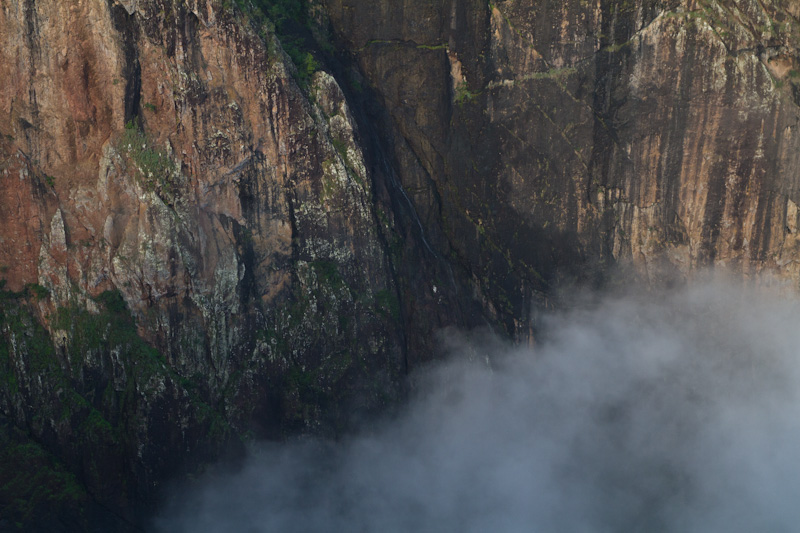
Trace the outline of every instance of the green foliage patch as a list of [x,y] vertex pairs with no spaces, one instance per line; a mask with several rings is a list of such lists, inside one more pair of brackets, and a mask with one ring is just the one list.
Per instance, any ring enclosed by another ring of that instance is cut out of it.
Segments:
[[[91,312],[76,302],[58,308],[49,319],[52,330],[61,340],[57,351],[50,333],[39,320],[35,301],[47,290],[33,283],[20,292],[3,290],[5,282],[0,281],[0,446],[0,518],[10,517],[20,530],[35,522],[39,509],[60,513],[60,506],[76,517],[91,503],[83,487],[109,487],[105,466],[117,446],[122,454],[135,444],[142,422],[142,396],[158,398],[160,393],[152,388],[153,380],[185,386],[192,407],[188,414],[203,427],[210,443],[218,443],[232,435],[232,429],[219,412],[200,399],[189,383],[168,366],[165,358],[138,335],[136,324],[119,290],[105,291],[95,298],[99,312]],[[53,422],[58,427],[71,427],[65,457],[83,457],[81,471],[71,472],[38,443]],[[6,409],[12,405],[24,406],[26,416],[18,420],[17,410]],[[114,379],[124,375],[124,383]]]
[[135,165],[139,182],[148,192],[156,192],[165,200],[174,200],[175,177],[178,172],[178,166],[164,150],[154,147],[148,137],[138,125],[130,122],[126,126],[119,142],[120,151],[126,154]]
[[311,262],[310,264],[316,274],[318,282],[334,290],[345,286],[345,282],[340,273],[337,264],[331,260],[322,259]]
[[467,84],[463,82],[457,85],[455,93],[455,101],[458,105],[462,105],[466,103],[471,102],[477,98],[480,93],[476,92],[470,91]]
[[[258,28],[268,27],[273,29],[283,48],[297,68],[296,80],[301,87],[307,88],[311,77],[319,68],[319,64],[312,52],[314,45],[312,34],[312,21],[308,15],[307,2],[303,0],[235,0],[239,9],[252,18]],[[227,1],[222,5],[232,6]]]
[[21,432],[3,424],[0,428],[0,517],[5,517],[21,529],[24,524],[30,521],[37,509],[63,506],[79,507],[88,500],[86,491],[73,474],[68,471],[58,460],[36,443],[27,439]]
[[30,283],[25,285],[25,293],[30,296],[31,296],[37,300],[40,300],[48,298],[51,292],[46,288],[36,283]]
[[149,345],[138,335],[135,323],[120,292],[116,290],[109,290],[100,294],[95,300],[102,306],[100,313],[94,314],[79,306],[59,307],[52,327],[71,332],[68,351],[72,365],[80,365],[81,358],[88,352],[93,353],[108,350],[122,350],[128,360],[137,362],[135,367],[143,377],[166,371],[166,361],[159,351]]
[[400,303],[396,292],[387,289],[376,292],[375,301],[376,309],[382,314],[386,315],[396,322],[401,319],[401,314]]

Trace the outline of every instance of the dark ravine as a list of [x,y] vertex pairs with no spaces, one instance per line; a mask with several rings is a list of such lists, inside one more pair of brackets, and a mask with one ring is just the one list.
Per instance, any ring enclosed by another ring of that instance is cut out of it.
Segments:
[[[519,342],[531,342],[536,331],[536,311],[557,301],[556,287],[575,284],[603,285],[614,271],[656,285],[711,267],[729,268],[745,277],[768,272],[796,287],[800,281],[798,217],[800,162],[800,10],[789,0],[572,0],[566,2],[418,0],[310,0],[259,2],[216,0],[89,0],[74,2],[5,0],[0,5],[0,343],[0,530],[120,530],[141,528],[166,481],[191,475],[252,439],[281,439],[304,432],[336,437],[404,401],[407,373],[434,358],[438,330],[487,326]],[[286,22],[276,32],[257,7],[274,14],[290,7],[306,9],[307,20]],[[33,473],[23,480],[13,465],[22,463]]]

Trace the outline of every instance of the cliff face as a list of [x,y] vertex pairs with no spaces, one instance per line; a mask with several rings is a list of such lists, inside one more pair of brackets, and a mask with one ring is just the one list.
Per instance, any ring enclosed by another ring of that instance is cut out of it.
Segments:
[[387,126],[401,139],[392,147],[402,181],[432,224],[440,223],[450,248],[480,286],[486,306],[516,336],[527,337],[528,309],[557,281],[600,278],[615,264],[651,283],[689,275],[702,266],[725,265],[749,275],[768,270],[796,284],[798,276],[797,215],[798,135],[798,7],[787,1],[671,0],[533,2],[526,0],[501,0],[494,2],[372,2],[353,0],[326,0],[334,27],[387,110]]
[[[303,430],[334,434],[401,398],[404,372],[430,357],[437,328],[496,323],[517,339],[530,339],[535,325],[531,311],[545,304],[555,283],[601,280],[615,264],[655,284],[709,265],[729,265],[748,275],[769,269],[795,284],[800,274],[798,231],[800,156],[800,9],[789,0],[609,0],[581,1],[329,0],[301,3],[315,21],[316,56],[299,73],[255,8],[208,0],[0,0],[0,284],[0,440],[0,503],[27,493],[26,503],[7,506],[10,522],[48,529],[54,516],[78,529],[94,524],[135,523],[163,483],[252,436],[278,438]],[[44,494],[14,472],[20,461],[54,489]]]
[[[47,475],[67,470],[86,492],[36,496],[9,519],[23,523],[36,519],[36,508],[64,499],[92,500],[134,522],[137,504],[148,504],[160,482],[247,435],[278,437],[305,429],[333,432],[397,399],[405,362],[398,294],[389,257],[394,215],[379,212],[347,102],[337,82],[326,72],[316,72],[301,89],[293,78],[294,68],[271,33],[256,28],[241,10],[206,2],[92,0],[83,2],[3,2],[0,21],[0,103],[2,143],[0,266],[5,284],[0,321],[3,386],[0,405],[14,445],[9,462],[30,448],[55,456],[56,467],[31,459]],[[14,500],[21,492],[11,479],[0,496]],[[92,522],[90,510],[71,518],[83,524]]]

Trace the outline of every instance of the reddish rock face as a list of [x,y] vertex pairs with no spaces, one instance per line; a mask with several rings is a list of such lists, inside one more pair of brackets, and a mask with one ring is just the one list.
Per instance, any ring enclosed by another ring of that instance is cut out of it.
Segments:
[[3,229],[0,238],[0,274],[5,282],[5,290],[21,291],[27,283],[38,283],[38,268],[40,251],[44,238],[49,232],[49,220],[56,207],[55,195],[46,182],[47,178],[36,171],[32,166],[28,157],[20,151],[14,150],[12,142],[7,138],[1,141],[4,154],[0,183],[0,225]]
[[[160,482],[210,458],[243,435],[278,438],[304,430],[332,434],[398,400],[405,360],[399,292],[388,244],[396,241],[393,213],[377,211],[372,182],[350,108],[335,78],[319,71],[300,88],[293,77],[294,68],[271,33],[253,26],[248,16],[212,2],[90,0],[86,2],[17,2],[0,6],[0,133],[0,279],[4,280],[0,326],[0,420],[10,451],[36,445],[62,462],[47,475],[68,471],[95,501],[132,523],[152,501]],[[93,512],[78,494],[75,506],[84,506],[82,521]],[[0,491],[0,500],[20,497]]]

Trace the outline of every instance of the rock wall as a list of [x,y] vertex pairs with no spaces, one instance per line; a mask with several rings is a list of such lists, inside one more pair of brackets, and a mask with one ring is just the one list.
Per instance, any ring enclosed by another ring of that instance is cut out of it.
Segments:
[[101,514],[118,528],[142,520],[163,481],[189,470],[250,438],[281,438],[304,430],[335,435],[359,418],[392,406],[401,395],[406,354],[398,285],[393,272],[390,245],[396,239],[393,213],[379,210],[352,114],[337,81],[324,70],[302,80],[270,29],[255,24],[251,12],[226,3],[164,0],[64,2],[32,1],[0,3],[0,116],[2,127],[0,241],[0,354],[4,384],[0,392],[0,408],[11,464],[30,455],[31,469],[65,481],[54,494],[37,494],[35,485],[20,489],[11,469],[2,470],[0,496],[12,522],[45,530],[58,522],[50,512],[57,501],[67,501],[73,528],[93,527]]
[[798,136],[798,7],[788,1],[678,0],[627,0],[561,1],[500,0],[490,3],[443,1],[408,2],[326,0],[334,28],[387,111],[387,125],[401,140],[392,147],[403,185],[411,192],[426,223],[442,227],[445,245],[478,285],[485,307],[518,337],[530,337],[530,302],[543,304],[554,287],[577,280],[597,281],[618,268],[652,283],[692,276],[700,267],[725,266],[748,275],[769,271],[796,285],[798,281],[797,214]]
[[[335,435],[402,399],[405,373],[434,357],[435,333],[445,326],[497,326],[520,341],[534,338],[537,308],[551,305],[560,285],[604,282],[614,270],[657,284],[712,266],[728,266],[748,276],[768,271],[797,286],[800,147],[800,9],[790,0],[414,0],[313,0],[305,4],[315,25],[303,38],[313,49],[299,72],[251,2],[220,0],[0,0],[0,314],[0,502],[7,510],[0,528],[120,530],[139,527],[165,480],[184,475],[252,438],[283,438],[303,431]],[[18,463],[36,475],[21,478]]]

